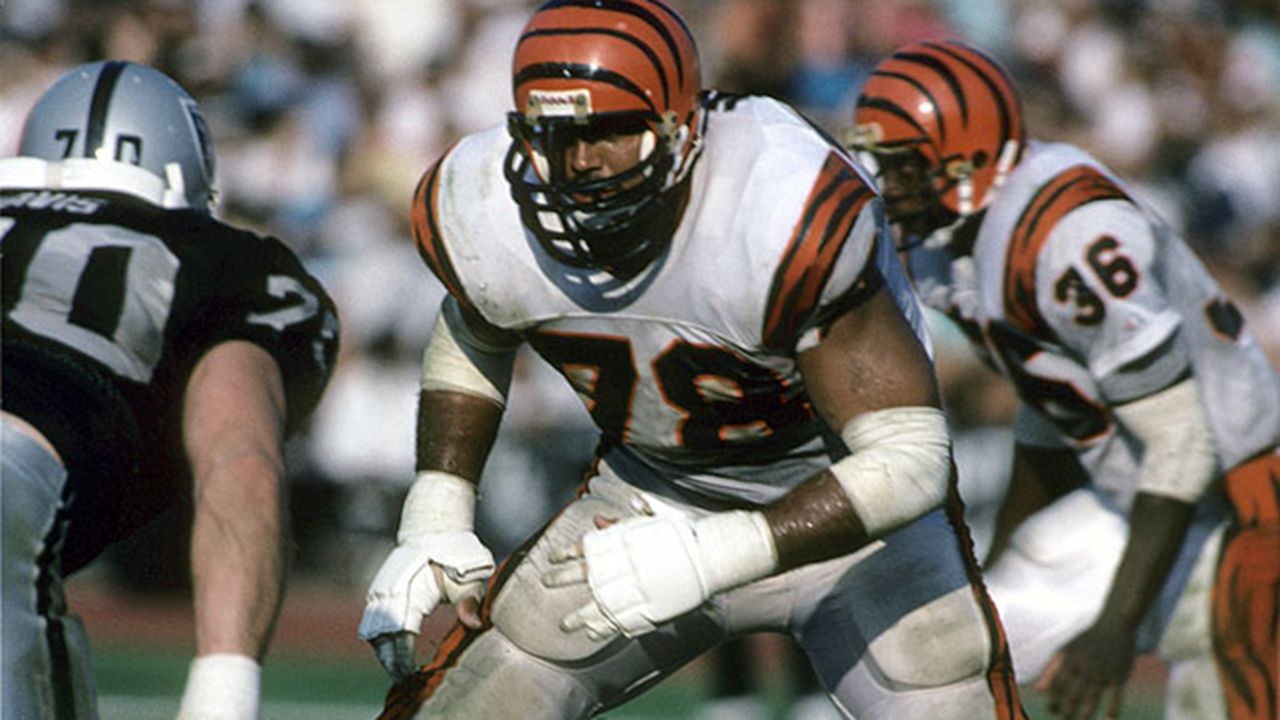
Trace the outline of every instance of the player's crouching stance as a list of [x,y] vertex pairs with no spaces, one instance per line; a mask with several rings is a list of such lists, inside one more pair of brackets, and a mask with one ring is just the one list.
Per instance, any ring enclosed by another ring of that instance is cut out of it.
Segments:
[[890,221],[901,230],[910,274],[925,301],[961,326],[979,356],[1010,380],[1023,404],[1014,428],[1013,472],[984,569],[988,587],[1000,607],[1020,679],[1047,689],[1049,711],[1062,718],[1117,716],[1135,655],[1155,651],[1170,665],[1164,715],[1171,720],[1274,720],[1277,716],[1280,541],[1280,379],[1229,298],[1191,250],[1117,175],[1077,147],[1029,139],[1016,86],[995,57],[965,43],[911,42],[877,65],[861,89],[852,135],[853,147],[874,156]]
[[[884,236],[879,201],[856,165],[788,107],[766,98],[702,95],[693,37],[679,16],[657,0],[587,3],[544,3],[522,32],[513,63],[516,110],[506,126],[465,137],[425,173],[413,203],[413,228],[424,259],[449,291],[424,358],[418,437],[419,478],[407,497],[396,547],[372,583],[360,630],[397,683],[388,696],[385,717],[584,718],[629,700],[728,636],[759,631],[789,632],[800,642],[838,707],[861,719],[1023,717],[998,620],[978,580],[955,496],[948,434],[913,296]],[[515,349],[527,341],[583,398],[603,435],[597,461],[577,498],[499,567],[471,530],[476,484],[501,417]],[[439,602],[453,603],[460,620],[426,665],[414,671],[413,635]]]
[[15,720],[97,718],[87,638],[78,619],[67,612],[62,581],[172,504],[192,501],[191,555],[196,647],[179,712],[180,720],[251,720],[258,716],[260,667],[285,588],[283,437],[303,421],[320,398],[337,352],[337,319],[331,299],[283,242],[232,227],[214,218],[214,158],[203,118],[194,100],[166,75],[134,63],[107,61],[80,66],[64,75],[42,96],[26,119],[17,157],[0,161],[0,251],[3,279],[3,401],[0,482],[3,492],[3,671],[0,675],[0,716]]

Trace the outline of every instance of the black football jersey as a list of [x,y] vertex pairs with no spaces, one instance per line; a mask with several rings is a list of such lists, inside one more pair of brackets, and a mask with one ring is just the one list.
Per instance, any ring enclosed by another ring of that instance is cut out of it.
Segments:
[[126,196],[82,191],[0,190],[0,259],[3,301],[3,406],[37,426],[59,450],[68,469],[69,528],[64,553],[64,572],[72,572],[182,496],[190,477],[180,437],[183,391],[195,363],[212,347],[227,340],[247,340],[267,350],[279,364],[287,394],[287,428],[294,431],[315,407],[330,376],[338,347],[338,320],[332,299],[280,240],[240,230],[199,212],[164,210]]

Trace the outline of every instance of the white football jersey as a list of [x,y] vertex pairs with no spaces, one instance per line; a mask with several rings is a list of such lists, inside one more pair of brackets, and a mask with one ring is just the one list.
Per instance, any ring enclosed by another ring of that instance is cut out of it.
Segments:
[[767,502],[831,462],[824,427],[811,406],[797,370],[796,353],[815,344],[822,325],[884,280],[925,343],[920,309],[885,236],[882,205],[865,173],[842,151],[784,104],[758,97],[712,96],[706,103],[704,146],[692,176],[690,196],[669,249],[636,278],[623,282],[603,271],[575,269],[553,260],[523,225],[504,176],[504,162],[511,140],[502,127],[464,137],[424,175],[413,204],[414,230],[421,254],[455,300],[497,326],[517,333],[572,384],[603,433],[611,466],[629,481],[643,486],[673,482],[706,496]]
[[1196,378],[1217,446],[1221,471],[1275,446],[1280,439],[1280,379],[1244,325],[1240,314],[1187,245],[1108,170],[1081,150],[1062,144],[1033,143],[986,210],[969,256],[955,257],[948,249],[912,249],[908,263],[923,301],[961,324],[981,355],[1014,383],[1025,406],[1018,439],[1040,445],[1046,439],[1032,428],[1049,426],[1061,441],[1074,448],[1100,488],[1126,510],[1135,492],[1143,448],[1115,419],[1110,407],[1149,395],[1191,374]]

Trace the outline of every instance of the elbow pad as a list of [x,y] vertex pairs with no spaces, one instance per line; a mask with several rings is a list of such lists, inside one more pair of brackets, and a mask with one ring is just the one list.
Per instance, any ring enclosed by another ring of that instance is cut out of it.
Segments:
[[869,535],[878,537],[941,506],[946,498],[951,476],[950,436],[945,414],[939,409],[925,406],[889,408],[856,416],[845,425],[840,435],[852,453],[829,468],[844,490]]
[[1198,501],[1217,474],[1217,456],[1216,447],[1194,380],[1189,379],[1149,396],[1114,408],[1115,416],[1142,441],[1144,447],[1141,469],[1137,484],[1137,491],[1194,504]]
[[[465,327],[465,319],[450,320],[450,303],[445,303],[438,314],[431,338],[424,352],[422,367],[421,389],[425,391],[439,390],[459,392],[483,397],[505,408],[507,392],[510,386],[515,356],[515,348],[491,348],[472,340]],[[456,324],[460,326],[456,333],[452,327]]]

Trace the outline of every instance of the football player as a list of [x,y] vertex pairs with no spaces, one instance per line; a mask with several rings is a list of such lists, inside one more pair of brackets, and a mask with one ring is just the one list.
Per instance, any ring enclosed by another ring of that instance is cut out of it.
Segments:
[[[954,487],[948,432],[915,299],[893,254],[871,182],[843,150],[785,105],[771,99],[702,93],[695,40],[681,17],[660,0],[552,1],[536,9],[519,37],[512,64],[515,107],[506,124],[462,138],[425,172],[412,201],[412,226],[421,255],[449,292],[424,355],[418,426],[418,477],[405,500],[396,545],[371,583],[360,631],[396,683],[387,696],[385,718],[581,718],[626,702],[716,644],[745,632],[776,631],[794,635],[837,705],[861,718],[1023,718],[1000,626],[976,572]],[[476,485],[503,411],[514,350],[526,342],[578,392],[600,431],[598,456],[577,497],[498,567],[473,531]],[[454,606],[459,619],[424,665],[415,669],[414,640],[423,618],[441,602]]]
[[1017,673],[1024,682],[1040,677],[1054,711],[1065,717],[1089,717],[1104,703],[1114,718],[1135,655],[1157,649],[1172,666],[1166,716],[1266,720],[1277,718],[1277,599],[1280,595],[1280,381],[1234,306],[1185,243],[1116,175],[1076,146],[1028,140],[1017,90],[1005,69],[986,53],[959,42],[921,42],[902,47],[873,70],[857,102],[850,146],[873,157],[890,222],[898,228],[911,278],[925,303],[947,315],[963,329],[980,356],[1012,382],[1020,399],[1010,490],[1004,501],[984,573],[1007,628]]
[[215,197],[214,157],[207,128],[195,101],[169,77],[145,65],[107,60],[77,67],[58,79],[30,110],[19,143],[19,156],[0,161],[0,251],[3,279],[3,674],[3,717],[40,719],[97,717],[87,642],[81,623],[65,606],[62,581],[175,502],[192,502],[191,559],[197,656],[190,666],[179,718],[249,719],[258,716],[260,666],[282,598],[285,567],[283,438],[309,415],[328,381],[337,350],[337,319],[331,299],[284,243],[225,225],[211,214]]

